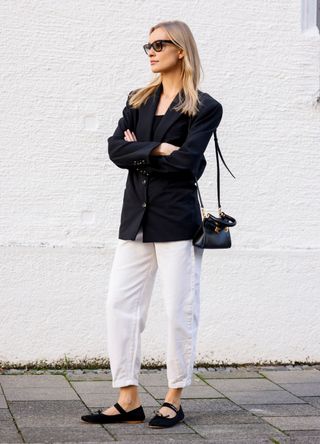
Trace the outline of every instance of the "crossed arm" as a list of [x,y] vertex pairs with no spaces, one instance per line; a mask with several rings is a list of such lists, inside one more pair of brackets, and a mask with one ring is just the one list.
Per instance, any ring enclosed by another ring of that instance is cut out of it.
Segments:
[[[150,155],[156,156],[169,155],[174,151],[180,148],[180,147],[174,145],[166,142],[162,142],[157,146],[150,152]],[[129,129],[128,129],[124,131],[124,139],[127,141],[132,142],[137,141],[137,139],[135,133]]]
[[108,138],[108,151],[110,159],[119,167],[128,169],[136,166],[136,164],[143,164],[148,170],[162,173],[191,171],[194,174],[196,174],[204,152],[209,142],[213,132],[218,126],[221,120],[223,112],[222,105],[216,101],[211,101],[201,108],[198,114],[190,126],[186,140],[180,148],[168,143],[160,143],[156,141],[150,141],[138,142],[132,130],[133,126],[132,111],[128,105],[129,97],[123,110],[123,114],[113,135]]

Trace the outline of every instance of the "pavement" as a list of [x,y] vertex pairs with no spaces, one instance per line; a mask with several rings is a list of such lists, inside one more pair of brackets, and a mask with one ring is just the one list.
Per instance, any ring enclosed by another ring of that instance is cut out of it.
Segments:
[[199,443],[230,444],[295,443],[320,444],[320,365],[285,365],[281,366],[255,366],[194,368],[193,384],[183,389],[182,404],[185,414],[185,420],[171,428],[163,429],[148,428],[148,421],[163,401],[167,390],[166,370],[141,370],[139,391],[146,416],[145,422],[138,424],[87,424],[80,419],[81,415],[112,405],[117,401],[119,389],[113,388],[110,369],[84,370],[18,370],[14,369],[0,370],[0,443],[91,443],[108,443],[118,441],[122,443]]

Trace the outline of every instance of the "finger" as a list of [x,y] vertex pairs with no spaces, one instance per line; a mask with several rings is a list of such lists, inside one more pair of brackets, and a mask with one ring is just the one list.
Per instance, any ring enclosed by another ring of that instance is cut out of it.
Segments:
[[132,135],[132,132],[129,130],[127,130],[129,140],[132,141],[134,141],[134,139]]
[[130,130],[126,130],[125,133],[125,140],[129,142],[133,141],[133,139],[131,135]]

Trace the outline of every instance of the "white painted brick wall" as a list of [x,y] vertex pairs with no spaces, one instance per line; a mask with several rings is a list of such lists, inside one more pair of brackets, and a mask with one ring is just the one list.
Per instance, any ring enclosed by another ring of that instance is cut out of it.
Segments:
[[[108,158],[106,140],[114,131],[129,91],[147,83],[151,77],[148,60],[142,49],[152,25],[163,19],[181,19],[188,23],[198,43],[204,74],[200,89],[209,93],[223,104],[224,114],[218,133],[222,153],[236,180],[222,167],[222,209],[237,218],[238,224],[232,231],[233,248],[223,251],[206,251],[203,260],[201,317],[197,361],[234,363],[280,361],[320,361],[319,237],[319,173],[320,107],[315,104],[319,89],[319,32],[301,31],[301,6],[299,1],[162,1],[121,1],[3,0],[0,5],[0,99],[1,115],[0,212],[1,276],[0,361],[22,363],[42,359],[51,362],[64,356],[73,359],[107,357],[105,305],[109,274],[116,245],[126,171],[116,167]],[[143,356],[146,362],[153,360],[165,361],[166,323],[158,276],[146,328],[143,334]],[[207,168],[199,183],[204,202],[209,209],[216,211],[216,174],[213,137],[206,151]]]

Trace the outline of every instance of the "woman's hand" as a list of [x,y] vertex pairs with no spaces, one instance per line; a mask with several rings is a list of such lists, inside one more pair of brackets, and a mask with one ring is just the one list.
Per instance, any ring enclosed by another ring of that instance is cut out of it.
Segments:
[[124,131],[125,136],[124,139],[129,142],[136,141],[137,141],[137,139],[133,131],[132,133],[128,128],[126,131]]
[[155,148],[151,151],[151,155],[160,156],[165,156],[169,155],[174,151],[179,149],[180,147],[166,142],[162,142]]
[[174,151],[179,150],[180,147],[166,142],[164,142],[163,145],[164,145],[163,150],[164,148],[164,152],[165,154],[163,155],[169,155]]

